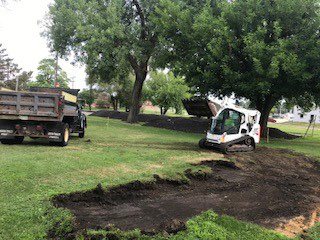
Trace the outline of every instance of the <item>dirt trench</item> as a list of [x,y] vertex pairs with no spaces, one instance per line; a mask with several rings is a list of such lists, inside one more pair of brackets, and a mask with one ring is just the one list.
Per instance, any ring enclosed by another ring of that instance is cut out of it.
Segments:
[[156,176],[154,182],[142,183],[138,181],[125,185],[112,188],[106,191],[99,186],[95,189],[88,192],[57,196],[53,201],[55,206],[69,209],[76,216],[76,228],[81,229],[89,229],[104,228],[111,224],[122,230],[132,230],[138,228],[147,233],[181,230],[183,226],[178,224],[177,229],[167,230],[171,223],[182,223],[204,211],[212,210],[218,213],[232,216],[238,219],[258,224],[265,227],[276,230],[290,236],[294,236],[319,221],[320,195],[320,164],[312,159],[286,150],[278,150],[266,148],[259,148],[256,152],[252,153],[228,155],[228,158],[233,162],[219,161],[207,161],[200,163],[211,168],[212,173],[206,173],[201,171],[193,173],[188,169],[185,173],[190,181],[186,182],[163,180]]

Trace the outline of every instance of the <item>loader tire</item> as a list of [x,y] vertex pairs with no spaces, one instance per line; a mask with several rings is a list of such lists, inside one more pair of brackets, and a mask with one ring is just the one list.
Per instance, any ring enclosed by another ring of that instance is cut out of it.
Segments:
[[200,140],[199,143],[199,147],[202,149],[206,149],[207,148],[206,145],[207,140],[204,138]]

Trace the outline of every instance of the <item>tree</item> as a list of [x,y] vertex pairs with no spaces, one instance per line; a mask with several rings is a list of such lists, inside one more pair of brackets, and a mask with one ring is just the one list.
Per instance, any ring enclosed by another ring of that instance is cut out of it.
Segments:
[[22,73],[17,76],[14,80],[7,82],[6,81],[5,87],[13,90],[24,91],[28,90],[29,86],[31,82],[31,78],[33,73],[32,71],[28,72],[27,71],[23,71]]
[[128,122],[136,122],[139,111],[143,85],[146,79],[151,58],[155,53],[158,46],[160,36],[157,26],[152,22],[154,11],[160,0],[116,0],[112,1],[104,0],[55,0],[55,2],[50,8],[49,18],[47,22],[47,30],[45,34],[49,39],[52,49],[67,57],[72,50],[77,54],[76,60],[83,62],[87,65],[89,70],[99,76],[101,81],[110,82],[116,79],[120,79],[131,71],[135,73],[135,81],[132,93],[130,111]]
[[189,96],[188,92],[189,88],[186,84],[184,79],[180,77],[175,77],[173,73],[166,74],[162,72],[151,72],[151,79],[147,81],[145,91],[147,99],[151,101],[154,106],[159,106],[161,111],[161,115],[165,115],[170,108],[175,108],[178,113],[182,110],[182,100],[188,98]]
[[13,90],[16,89],[17,78],[19,77],[19,73],[21,70],[18,66],[18,65],[14,63],[12,58],[10,58],[6,52],[6,49],[3,48],[1,43],[0,45],[0,87],[5,87]]
[[[119,83],[118,96],[120,104],[121,107],[125,107],[126,111],[128,112],[130,109],[132,101],[131,102],[132,97],[132,93],[134,86],[135,81],[135,77],[134,74],[130,73],[127,77],[123,78]],[[141,105],[140,103],[139,105]]]
[[159,65],[170,66],[178,73],[185,74],[188,82],[203,94],[212,93],[223,95],[230,95],[234,92],[237,97],[244,97],[250,100],[254,107],[262,112],[261,126],[266,134],[268,117],[273,106],[283,98],[289,99],[303,97],[308,94],[315,100],[320,99],[320,89],[319,76],[320,72],[319,37],[319,5],[317,0],[250,0],[244,1],[238,0],[230,1],[224,0],[208,1],[200,8],[190,1],[186,5],[185,1],[173,1],[163,0],[161,5],[157,11],[160,15],[165,12],[167,13],[159,18],[163,20],[159,24],[163,30],[166,37],[162,39],[166,47],[161,50],[166,53],[159,59]]
[[92,109],[92,104],[95,102],[96,98],[96,91],[90,88],[91,89],[86,89],[82,90],[79,94],[79,98],[85,100],[86,102],[86,104],[88,104],[90,112]]
[[[44,59],[40,61],[38,68],[38,74],[36,77],[36,81],[31,84],[32,86],[43,87],[56,87],[54,82],[57,82],[61,88],[69,88],[68,84],[70,81],[65,71],[63,71],[61,67],[56,65],[57,64],[55,59]],[[56,78],[56,69],[57,71],[57,81]]]

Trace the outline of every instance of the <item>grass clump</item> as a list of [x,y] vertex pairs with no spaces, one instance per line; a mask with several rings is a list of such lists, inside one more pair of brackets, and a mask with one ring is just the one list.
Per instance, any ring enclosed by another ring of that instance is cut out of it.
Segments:
[[175,235],[161,234],[154,236],[150,236],[142,235],[140,231],[123,232],[115,230],[107,232],[105,231],[92,231],[88,233],[92,237],[99,237],[102,239],[110,239],[106,237],[113,235],[112,239],[127,240],[131,239],[140,240],[195,240],[199,239],[204,240],[290,240],[286,237],[273,231],[262,228],[260,226],[240,221],[228,216],[221,216],[211,211],[207,211],[198,216],[193,218],[186,223],[187,229]]

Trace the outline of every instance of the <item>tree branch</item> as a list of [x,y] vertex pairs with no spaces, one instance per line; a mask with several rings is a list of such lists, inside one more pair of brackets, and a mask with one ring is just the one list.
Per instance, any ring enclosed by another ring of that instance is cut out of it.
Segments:
[[136,57],[135,58],[132,54],[128,54],[130,55],[128,56],[130,64],[135,71],[137,71],[139,69],[139,65],[137,60]]
[[137,12],[140,18],[141,26],[141,39],[146,39],[147,33],[147,29],[145,16],[143,11],[138,1],[139,0],[132,0],[132,2],[136,8],[137,10]]

